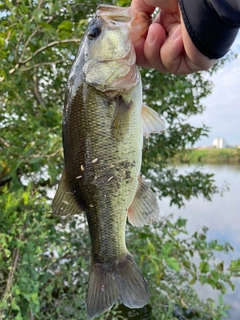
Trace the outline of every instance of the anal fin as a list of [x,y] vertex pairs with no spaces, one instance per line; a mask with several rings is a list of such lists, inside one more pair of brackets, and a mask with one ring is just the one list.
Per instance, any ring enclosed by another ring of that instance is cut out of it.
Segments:
[[73,191],[70,189],[66,178],[65,171],[64,171],[60,180],[58,188],[52,203],[52,210],[53,214],[61,216],[66,216],[78,214],[84,211],[81,208],[76,199]]
[[134,226],[140,227],[149,224],[153,222],[157,222],[159,219],[159,214],[160,210],[158,205],[157,198],[155,194],[150,188],[146,182],[140,177],[139,176],[139,181],[137,190],[135,196],[135,197],[129,209],[128,210],[128,221]]

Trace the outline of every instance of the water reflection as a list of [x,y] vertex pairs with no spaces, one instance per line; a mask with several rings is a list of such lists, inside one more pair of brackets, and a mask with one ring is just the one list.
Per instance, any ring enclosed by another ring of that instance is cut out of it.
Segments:
[[[226,267],[229,265],[231,260],[235,260],[240,258],[240,221],[239,217],[240,211],[240,165],[204,165],[201,170],[210,173],[214,173],[216,184],[220,187],[227,183],[229,190],[221,196],[218,194],[214,195],[211,202],[206,200],[201,197],[193,199],[186,203],[185,207],[180,209],[174,206],[169,207],[169,199],[165,199],[161,201],[161,212],[166,215],[172,212],[176,218],[180,217],[188,219],[187,228],[190,234],[191,234],[203,226],[209,227],[208,240],[218,239],[222,242],[229,242],[234,248],[234,252],[232,252],[227,255],[217,252],[216,256],[219,261],[224,261]],[[233,320],[239,320],[240,316],[240,279],[236,279],[234,283],[236,287],[233,293],[229,287],[228,293],[225,296],[225,300],[231,307],[228,313],[228,319]],[[214,291],[209,285],[202,286],[198,284],[196,288],[201,298],[211,297],[217,300],[218,292]],[[194,170],[197,166],[189,166],[185,165],[178,168],[181,174]]]

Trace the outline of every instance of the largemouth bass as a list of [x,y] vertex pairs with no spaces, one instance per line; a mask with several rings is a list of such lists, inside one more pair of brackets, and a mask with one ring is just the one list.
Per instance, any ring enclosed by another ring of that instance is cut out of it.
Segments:
[[96,14],[89,24],[72,67],[68,80],[62,125],[65,168],[52,205],[53,213],[59,215],[72,215],[85,212],[87,218],[92,245],[91,256],[91,264],[86,303],[87,313],[90,318],[102,313],[116,303],[120,302],[130,308],[140,308],[149,302],[149,295],[146,281],[137,267],[132,256],[126,248],[125,239],[125,229],[127,217],[131,225],[140,226],[159,220],[159,209],[155,195],[143,180],[140,175],[143,141],[143,136],[147,136],[152,132],[162,132],[165,128],[164,123],[155,111],[142,105],[142,92],[140,75],[136,65],[136,60],[133,42],[139,39],[142,34],[146,32],[148,25],[143,17],[130,9],[104,5],[100,5],[97,9]]

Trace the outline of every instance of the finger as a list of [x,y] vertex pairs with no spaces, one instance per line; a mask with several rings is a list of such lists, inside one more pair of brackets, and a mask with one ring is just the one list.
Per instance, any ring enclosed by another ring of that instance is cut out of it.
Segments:
[[178,1],[176,0],[145,0],[148,5],[153,7],[157,7],[167,12],[168,13],[173,13],[178,12]]
[[151,68],[151,67],[146,58],[144,54],[144,50],[145,38],[142,37],[141,39],[134,43],[134,46],[136,54],[136,64],[142,67],[147,68]]
[[152,24],[151,24],[149,28],[147,37],[144,46],[144,54],[145,56],[147,61],[151,67],[157,69],[158,71],[165,72],[167,71],[162,62],[160,55],[160,50],[165,40],[166,35],[164,29],[160,24],[154,23]]
[[172,25],[168,35],[167,39],[164,43],[161,48],[160,54],[162,59],[162,63],[169,72],[176,74],[187,74],[202,70],[208,69],[216,62],[211,60],[198,51],[192,42],[190,38],[181,17],[181,21],[178,22]]
[[131,7],[132,8],[137,11],[140,12],[144,12],[148,14],[149,14],[149,16],[154,12],[155,8],[155,7],[148,4],[143,0],[132,0]]
[[184,54],[184,48],[182,38],[182,33],[181,26],[180,24],[176,24],[176,25],[171,31],[167,39],[164,43],[161,48],[160,55],[161,53],[162,62],[164,66],[169,72],[174,73],[178,73],[182,60],[182,58]]

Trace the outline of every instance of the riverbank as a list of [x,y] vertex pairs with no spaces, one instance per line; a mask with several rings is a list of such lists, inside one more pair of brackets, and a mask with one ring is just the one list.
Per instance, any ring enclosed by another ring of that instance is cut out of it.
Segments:
[[183,154],[179,154],[175,156],[174,161],[174,162],[181,163],[194,163],[192,164],[200,163],[225,164],[236,164],[240,163],[240,149],[238,148],[226,148],[224,149],[194,149],[190,150]]

